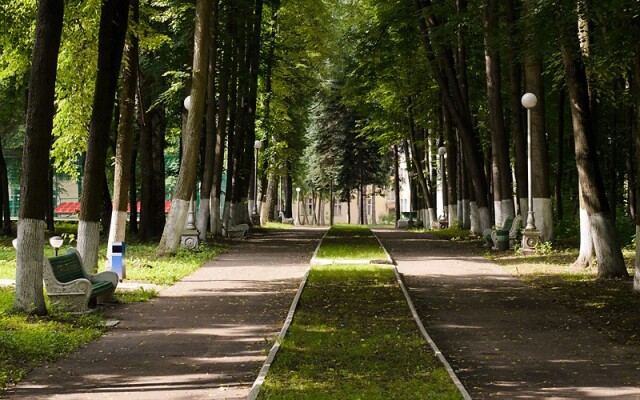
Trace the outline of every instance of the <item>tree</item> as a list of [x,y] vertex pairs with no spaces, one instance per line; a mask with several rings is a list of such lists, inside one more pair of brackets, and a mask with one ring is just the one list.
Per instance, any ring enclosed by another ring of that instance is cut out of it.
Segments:
[[[569,92],[573,124],[576,161],[579,177],[579,182],[592,236],[598,263],[598,277],[603,278],[624,277],[628,276],[613,224],[596,153],[594,129],[592,118],[586,69],[579,46],[577,31],[574,24],[561,24],[561,51]],[[572,15],[566,7],[561,7],[559,11]]]
[[98,262],[98,251],[100,232],[100,221],[102,206],[102,198],[105,179],[105,165],[116,92],[128,22],[129,0],[106,0],[102,3],[98,44],[98,68],[86,155],[85,160],[78,230],[78,250],[83,260],[84,267],[90,272],[95,272]]
[[485,0],[484,38],[485,44],[485,63],[489,121],[489,125],[491,132],[491,162],[495,221],[495,225],[501,225],[507,216],[513,217],[515,212],[513,202],[511,172],[509,156],[509,137],[505,129],[502,96],[502,77],[500,63],[500,55],[498,49],[498,39],[499,25],[498,21],[499,5],[498,0]]
[[194,48],[192,78],[192,83],[190,95],[190,106],[184,138],[183,152],[178,179],[174,192],[171,206],[160,242],[157,251],[158,255],[175,254],[179,245],[182,231],[185,223],[190,202],[194,191],[200,142],[200,131],[203,119],[205,103],[208,69],[208,58],[210,29],[209,25],[211,14],[210,2],[206,0],[198,0],[196,4],[196,18],[194,38]]
[[138,54],[139,48],[138,43],[137,30],[139,19],[139,0],[132,0],[132,13],[131,20],[135,29],[129,30],[128,41],[125,51],[126,62],[123,71],[122,87],[120,103],[120,112],[118,134],[116,140],[115,165],[113,188],[113,210],[109,232],[107,251],[108,262],[110,262],[112,244],[117,241],[121,242],[125,240],[127,215],[128,197],[131,172],[132,150],[132,143],[134,134],[135,108],[136,91],[138,82],[137,78],[138,66]]
[[46,195],[46,183],[47,175],[42,173],[49,164],[49,153],[54,113],[54,99],[57,63],[63,23],[64,5],[63,0],[40,0],[37,7],[36,25],[26,118],[26,125],[23,162],[23,177],[21,183],[22,201],[20,205],[16,265],[16,289],[14,305],[17,310],[40,315],[46,314],[46,307],[44,302],[42,278],[46,202],[41,201]]

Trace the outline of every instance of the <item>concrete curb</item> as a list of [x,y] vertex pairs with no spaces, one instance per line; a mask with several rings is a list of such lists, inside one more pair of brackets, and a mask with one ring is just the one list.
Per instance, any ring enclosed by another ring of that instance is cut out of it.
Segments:
[[310,267],[306,270],[305,274],[292,303],[288,314],[285,320],[284,324],[261,369],[258,376],[254,382],[247,398],[247,400],[255,400],[267,375],[271,365],[280,347],[280,343],[286,335],[295,313],[299,300],[307,281],[310,271]]
[[407,289],[396,266],[394,268],[396,279],[402,290],[409,307],[421,333],[433,351],[436,356],[441,362],[443,364],[449,375],[465,400],[471,400],[471,397],[458,377],[448,362],[426,330],[419,317]]

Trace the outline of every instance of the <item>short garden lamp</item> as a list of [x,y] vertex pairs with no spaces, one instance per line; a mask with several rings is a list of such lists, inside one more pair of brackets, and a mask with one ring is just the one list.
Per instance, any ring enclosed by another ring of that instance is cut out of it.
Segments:
[[49,241],[50,245],[54,248],[54,252],[55,256],[58,256],[58,252],[60,248],[63,244],[64,240],[62,237],[58,236],[54,236],[49,239]]
[[18,245],[18,239],[16,238],[12,240],[12,245],[17,251]]
[[522,96],[521,101],[522,105],[527,109],[527,151],[528,173],[528,213],[525,228],[523,232],[522,248],[523,253],[530,253],[535,251],[535,247],[539,241],[540,234],[535,225],[535,220],[533,207],[532,186],[532,116],[531,118],[532,110],[537,104],[537,97],[532,93],[526,93]]
[[188,111],[190,110],[191,104],[191,99],[190,95],[186,97],[183,102],[184,108]]
[[296,201],[296,215],[294,223],[296,225],[300,225],[299,218],[299,203],[300,187],[297,187],[296,190],[297,194]]

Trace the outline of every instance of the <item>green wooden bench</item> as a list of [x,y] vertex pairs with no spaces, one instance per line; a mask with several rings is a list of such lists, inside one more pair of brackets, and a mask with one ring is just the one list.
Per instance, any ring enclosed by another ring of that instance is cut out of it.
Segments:
[[53,307],[60,310],[80,313],[89,311],[89,306],[111,302],[119,279],[117,274],[112,271],[106,271],[96,274],[89,274],[85,272],[80,255],[75,248],[70,248],[65,255],[44,259],[44,280],[47,292]]
[[518,214],[515,218],[510,216],[506,218],[502,226],[500,227],[486,229],[482,232],[486,242],[486,246],[494,249],[498,249],[498,242],[497,237],[499,233],[503,235],[508,235],[509,240],[508,247],[510,247],[514,245],[522,224],[522,216]]

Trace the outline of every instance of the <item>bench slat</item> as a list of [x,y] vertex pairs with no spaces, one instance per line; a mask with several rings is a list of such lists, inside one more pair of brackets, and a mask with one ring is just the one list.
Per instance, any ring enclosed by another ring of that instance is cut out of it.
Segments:
[[78,279],[84,278],[82,267],[79,261],[76,253],[69,253],[60,256],[49,258],[55,277],[60,282],[66,283]]

